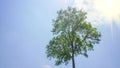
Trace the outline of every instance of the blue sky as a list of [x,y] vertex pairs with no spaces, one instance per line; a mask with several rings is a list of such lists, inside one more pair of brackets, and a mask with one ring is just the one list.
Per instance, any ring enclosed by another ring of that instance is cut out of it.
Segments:
[[[53,36],[51,32],[50,32],[52,28],[52,19],[55,19],[56,15],[56,13],[59,9],[63,9],[67,8],[68,5],[62,0],[50,0],[52,1],[44,0],[0,0],[0,68],[72,68],[71,63],[71,62],[66,66],[63,64],[59,66],[55,66],[54,64],[54,60],[52,60],[50,61],[46,56],[45,52],[46,48],[45,48],[49,41]],[[112,26],[112,34],[111,31],[111,26],[110,28],[109,24],[103,24],[99,26],[97,26],[99,31],[102,33],[102,36],[100,44],[96,45],[95,44],[94,51],[89,52],[89,56],[90,57],[86,58],[83,56],[79,56],[75,58],[76,62],[76,68],[120,68],[120,28],[114,23],[117,21],[112,21],[113,25]],[[106,21],[101,21],[104,22],[108,22]]]

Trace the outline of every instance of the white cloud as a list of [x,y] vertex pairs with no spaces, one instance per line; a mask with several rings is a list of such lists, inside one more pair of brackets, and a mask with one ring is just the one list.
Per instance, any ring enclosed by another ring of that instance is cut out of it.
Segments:
[[51,68],[51,66],[47,64],[42,67],[44,68]]
[[99,26],[103,24],[102,20],[103,18],[94,8],[94,0],[75,0],[74,5],[72,6],[79,8],[77,9],[82,9],[87,12],[87,21],[92,23],[94,27],[95,26]]
[[109,0],[67,0],[70,1],[67,3],[71,5],[69,6],[77,7],[75,8],[82,9],[88,13],[87,16],[87,21],[91,22],[94,26],[98,26],[106,24],[111,25],[112,21],[113,22],[114,20],[116,25],[120,25],[119,21],[120,23],[120,6],[119,2],[120,2],[119,0],[110,0],[112,2],[109,2]]
[[[95,11],[93,7],[93,2],[94,4],[93,0],[67,0],[67,1],[69,5],[70,6],[77,7],[75,8],[81,9],[87,12],[87,21],[90,22],[95,26],[102,25],[101,19],[102,21],[102,16],[97,12]],[[98,22],[99,22],[99,23],[98,24]]]

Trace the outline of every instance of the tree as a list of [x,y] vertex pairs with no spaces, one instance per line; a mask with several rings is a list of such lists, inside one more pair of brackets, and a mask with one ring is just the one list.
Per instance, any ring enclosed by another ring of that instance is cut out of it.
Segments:
[[51,60],[51,58],[55,58],[56,60],[55,65],[60,65],[62,63],[68,64],[68,63],[72,58],[72,64],[73,68],[75,68],[75,63],[74,56],[83,55],[86,57],[88,57],[88,56],[87,52],[93,50],[93,45],[98,44],[100,40],[101,35],[100,32],[98,32],[96,28],[91,25],[90,22],[86,22],[86,17],[87,19],[86,15],[87,13],[81,10],[77,10],[76,8],[67,7],[69,8],[65,10],[62,10],[62,9],[57,12],[58,15],[56,19],[54,20],[53,21],[53,26],[54,26],[52,30],[54,37],[50,41],[46,48],[47,48],[46,54],[47,52],[47,58],[48,56]]

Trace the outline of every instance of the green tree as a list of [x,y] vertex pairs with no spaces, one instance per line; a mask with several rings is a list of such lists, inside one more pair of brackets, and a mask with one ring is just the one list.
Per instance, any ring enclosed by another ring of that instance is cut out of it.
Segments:
[[75,63],[74,56],[83,55],[86,57],[88,57],[88,56],[87,52],[93,50],[93,46],[94,44],[98,44],[100,40],[101,35],[100,32],[98,32],[96,28],[92,27],[93,26],[89,23],[91,22],[86,22],[86,12],[82,11],[83,10],[78,10],[75,8],[68,7],[68,9],[66,10],[62,10],[62,9],[57,12],[58,15],[56,19],[54,20],[53,21],[53,26],[54,26],[52,30],[54,37],[50,41],[46,48],[47,48],[46,54],[47,52],[47,58],[48,56],[51,60],[51,58],[55,58],[56,60],[55,65],[60,65],[62,63],[68,64],[68,63],[72,58],[72,64],[73,68],[75,68]]

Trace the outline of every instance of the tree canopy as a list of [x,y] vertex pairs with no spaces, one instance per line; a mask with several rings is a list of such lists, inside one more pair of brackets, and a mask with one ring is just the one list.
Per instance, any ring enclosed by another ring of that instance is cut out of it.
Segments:
[[78,10],[75,8],[68,7],[66,10],[62,10],[62,9],[57,12],[58,15],[56,19],[53,20],[53,27],[52,31],[54,36],[50,41],[46,48],[47,48],[46,54],[47,52],[47,58],[48,56],[51,60],[51,58],[55,58],[56,59],[55,63],[56,65],[60,65],[62,63],[68,64],[68,62],[72,59],[73,64],[73,68],[75,68],[74,57],[74,56],[83,55],[86,57],[88,57],[88,56],[87,52],[93,50],[93,47],[94,45],[99,43],[101,37],[101,33],[97,31],[97,29],[91,25],[91,23],[86,21],[87,17],[86,14],[87,14],[86,12],[82,10]]

